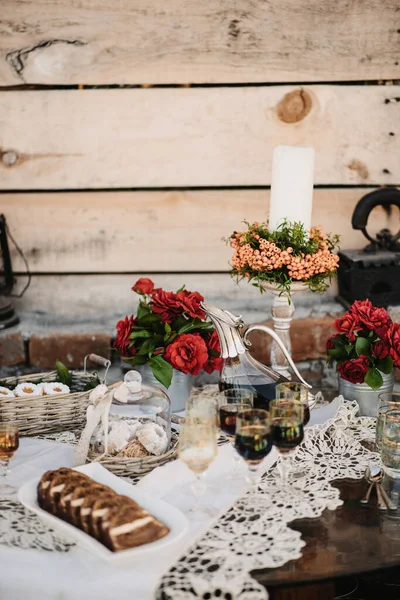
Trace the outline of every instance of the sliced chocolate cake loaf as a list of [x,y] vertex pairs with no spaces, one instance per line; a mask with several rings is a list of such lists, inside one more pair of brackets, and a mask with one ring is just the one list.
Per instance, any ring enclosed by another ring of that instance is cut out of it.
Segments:
[[55,471],[48,471],[42,477],[37,487],[38,503],[42,508],[88,533],[113,551],[118,551],[128,549],[158,540],[168,534],[169,529],[129,497],[118,494],[109,487],[98,483],[80,472],[70,469],[62,468]]

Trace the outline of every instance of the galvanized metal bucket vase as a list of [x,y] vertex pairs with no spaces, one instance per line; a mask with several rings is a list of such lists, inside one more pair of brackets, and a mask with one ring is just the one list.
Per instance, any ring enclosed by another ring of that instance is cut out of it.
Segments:
[[174,369],[171,384],[167,390],[154,376],[150,367],[147,364],[136,368],[140,371],[144,383],[152,385],[160,388],[167,393],[171,402],[171,411],[174,413],[184,410],[187,398],[190,396],[194,379],[192,375],[183,373]]
[[366,383],[360,384],[354,384],[339,377],[339,393],[347,400],[356,400],[359,406],[359,415],[361,416],[376,417],[379,400],[379,394],[385,392],[389,392],[393,391],[395,379],[394,372],[388,375],[381,373],[383,380],[382,386],[376,391],[372,390]]

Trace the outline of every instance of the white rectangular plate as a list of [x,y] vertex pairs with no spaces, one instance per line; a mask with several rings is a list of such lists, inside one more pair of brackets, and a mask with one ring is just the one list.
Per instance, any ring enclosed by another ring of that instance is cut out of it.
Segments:
[[161,552],[167,547],[177,542],[188,531],[189,525],[187,518],[180,510],[160,499],[154,497],[112,474],[98,463],[92,463],[75,469],[90,477],[99,483],[109,486],[117,493],[130,497],[155,517],[168,526],[170,532],[162,539],[130,549],[117,552],[112,552],[98,541],[76,527],[41,509],[37,500],[37,487],[39,479],[30,480],[19,489],[18,496],[19,501],[28,509],[35,513],[45,522],[61,535],[64,533],[81,547],[86,549],[106,560],[112,562],[119,562],[133,559]]

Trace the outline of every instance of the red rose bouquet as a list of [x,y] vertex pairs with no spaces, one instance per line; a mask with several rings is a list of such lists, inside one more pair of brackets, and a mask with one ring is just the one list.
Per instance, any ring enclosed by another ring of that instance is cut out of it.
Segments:
[[136,316],[127,316],[117,323],[117,333],[114,346],[124,360],[134,366],[149,364],[156,379],[166,387],[170,386],[173,369],[197,376],[202,369],[211,374],[214,370],[221,370],[223,361],[220,355],[220,346],[218,336],[211,323],[206,320],[206,315],[199,304],[205,299],[197,292],[191,292],[182,288],[175,293],[155,287],[153,282],[147,278],[140,278],[131,289],[141,296]]
[[366,383],[375,391],[383,384],[382,373],[387,374],[392,373],[394,367],[400,367],[400,324],[392,322],[385,308],[374,307],[368,299],[363,301],[355,301],[347,313],[335,321],[334,326],[338,333],[330,337],[327,342],[328,364],[337,363],[337,370],[342,378],[352,383]]

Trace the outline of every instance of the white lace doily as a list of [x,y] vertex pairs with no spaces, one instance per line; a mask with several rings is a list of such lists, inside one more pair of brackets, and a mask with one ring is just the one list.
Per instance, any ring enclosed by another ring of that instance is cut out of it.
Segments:
[[26,510],[20,502],[16,499],[16,495],[12,496],[6,496],[0,497],[0,543],[8,546],[12,546],[27,549],[35,549],[47,551],[66,552],[75,545],[75,543],[59,536],[51,529],[47,526],[33,513]]
[[193,598],[235,600],[266,600],[268,596],[267,590],[248,574],[254,569],[279,567],[291,560],[299,558],[304,544],[300,532],[291,529],[288,525],[293,519],[319,517],[325,509],[334,510],[342,504],[339,495],[339,490],[331,485],[330,481],[346,478],[359,479],[375,455],[360,444],[364,434],[371,438],[374,420],[355,417],[359,406],[354,402],[343,402],[335,417],[323,425],[308,428],[304,441],[296,453],[296,462],[305,473],[305,477],[298,480],[293,496],[280,488],[276,468],[269,472],[258,486],[258,494],[254,496],[249,493],[237,501],[232,507],[202,539],[185,554],[180,560],[163,578],[157,593],[157,600],[189,600]]

